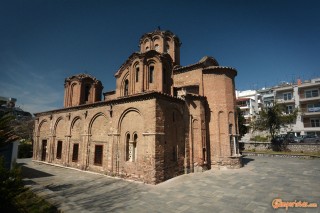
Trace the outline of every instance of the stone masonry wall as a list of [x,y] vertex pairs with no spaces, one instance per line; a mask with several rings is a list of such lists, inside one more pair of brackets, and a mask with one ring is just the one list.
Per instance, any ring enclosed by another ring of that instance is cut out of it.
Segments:
[[[290,150],[294,152],[318,153],[320,152],[320,144],[318,143],[309,144],[305,143],[294,144],[292,143],[293,144],[288,144],[287,147]],[[254,151],[252,150],[259,151],[266,151],[271,150],[271,143],[269,142],[238,142],[240,143],[240,147],[242,147],[242,151]]]

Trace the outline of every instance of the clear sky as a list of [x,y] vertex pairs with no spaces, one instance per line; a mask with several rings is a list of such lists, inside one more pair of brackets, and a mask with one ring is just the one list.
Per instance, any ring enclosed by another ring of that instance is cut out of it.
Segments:
[[144,33],[153,31],[159,26],[164,30],[170,30],[181,39],[181,64],[186,65],[198,62],[205,55],[212,56],[223,66],[229,66],[237,69],[236,88],[240,90],[253,89],[274,85],[282,81],[292,82],[299,78],[304,80],[320,76],[320,0],[314,0],[193,0],[130,1],[74,0],[0,0],[0,96],[18,98],[17,105],[33,113],[63,107],[64,83],[65,78],[78,73],[89,73],[103,82],[104,92],[115,89],[115,81],[114,74],[121,65],[133,52],[138,51],[139,39]]

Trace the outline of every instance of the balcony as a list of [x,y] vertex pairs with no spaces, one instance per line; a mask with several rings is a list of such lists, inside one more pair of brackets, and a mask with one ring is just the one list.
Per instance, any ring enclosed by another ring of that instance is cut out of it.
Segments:
[[277,104],[278,103],[281,103],[286,104],[295,103],[295,101],[292,97],[292,99],[286,99],[288,100],[282,99],[276,99]]
[[305,94],[300,94],[300,102],[314,101],[319,100],[320,100],[320,96],[310,97],[306,97]]
[[320,129],[320,126],[318,125],[312,125],[311,122],[305,122],[303,123],[305,128],[311,128]]
[[236,105],[241,109],[249,109],[250,107],[250,105]]
[[320,107],[310,107],[306,108],[301,108],[301,111],[305,117],[306,116],[320,115]]

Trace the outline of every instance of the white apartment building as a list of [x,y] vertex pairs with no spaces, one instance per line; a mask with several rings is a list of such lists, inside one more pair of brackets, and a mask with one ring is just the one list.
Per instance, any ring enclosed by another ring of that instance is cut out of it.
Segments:
[[281,129],[281,134],[284,134],[288,132],[294,132],[297,136],[301,135],[314,134],[320,136],[320,78],[312,79],[313,80],[303,82],[300,80],[298,80],[297,84],[293,84],[284,86],[278,86],[273,88],[274,94],[274,101],[278,103],[283,103],[286,107],[286,113],[292,113],[295,109],[299,109],[297,118],[295,123],[291,125],[286,128]]
[[243,91],[236,91],[237,105],[240,109],[246,121],[245,125],[248,127],[253,117],[259,114],[259,110],[260,111],[262,106],[261,95],[255,90],[247,90]]

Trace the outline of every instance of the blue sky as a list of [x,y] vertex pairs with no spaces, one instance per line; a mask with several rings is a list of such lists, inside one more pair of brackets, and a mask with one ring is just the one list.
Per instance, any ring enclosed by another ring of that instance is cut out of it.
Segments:
[[159,26],[164,30],[169,30],[176,34],[182,42],[181,53],[181,65],[194,64],[206,55],[215,57],[220,65],[237,68],[236,88],[240,90],[253,89],[274,85],[282,81],[291,82],[300,77],[304,80],[320,76],[320,2],[316,0],[226,0],[194,1],[162,0],[159,5],[143,0],[136,1],[60,0],[0,0],[0,96],[18,98],[17,105],[33,113],[63,107],[64,79],[72,75],[86,72],[102,80],[105,92],[115,89],[114,74],[131,53],[138,51],[139,38],[145,33],[153,31]]

